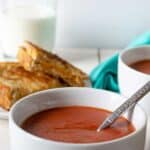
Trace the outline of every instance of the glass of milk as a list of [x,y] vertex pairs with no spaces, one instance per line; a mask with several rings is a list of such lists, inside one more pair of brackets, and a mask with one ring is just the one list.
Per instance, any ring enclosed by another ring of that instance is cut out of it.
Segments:
[[5,5],[0,15],[1,20],[0,23],[0,28],[1,32],[0,39],[2,47],[3,53],[4,54],[9,57],[16,57],[17,51],[18,51],[18,47],[21,46],[24,41],[30,41],[49,51],[53,49],[55,41],[56,21],[56,0],[5,0]]

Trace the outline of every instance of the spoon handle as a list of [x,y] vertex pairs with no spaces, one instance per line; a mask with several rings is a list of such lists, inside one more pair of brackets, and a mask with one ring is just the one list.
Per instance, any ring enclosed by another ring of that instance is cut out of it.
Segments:
[[150,81],[148,82],[134,94],[126,101],[119,107],[108,117],[104,121],[101,126],[98,127],[97,132],[101,131],[101,130],[106,128],[108,127],[115,121],[119,118],[122,113],[123,113],[139,101],[143,97],[149,92],[150,92]]

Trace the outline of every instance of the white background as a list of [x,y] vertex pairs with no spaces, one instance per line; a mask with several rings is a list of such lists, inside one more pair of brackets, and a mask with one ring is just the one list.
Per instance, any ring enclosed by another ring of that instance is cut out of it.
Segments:
[[118,47],[116,48],[121,48],[125,47],[128,43],[138,35],[149,30],[150,28],[150,0],[59,0],[59,16],[58,27],[57,42],[57,46],[64,47],[89,47],[112,48]]
[[[56,46],[62,48],[69,47],[76,47],[80,48],[84,47],[95,48],[121,48],[125,47],[128,43],[138,35],[149,30],[150,28],[150,0],[59,0],[58,9],[58,16],[57,33]],[[7,0],[2,0],[5,1]]]

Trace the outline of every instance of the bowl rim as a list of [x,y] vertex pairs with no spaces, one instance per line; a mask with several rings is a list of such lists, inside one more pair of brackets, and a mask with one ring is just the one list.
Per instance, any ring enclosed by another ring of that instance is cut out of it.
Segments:
[[[113,92],[104,90],[102,89],[96,89],[85,87],[84,88],[80,87],[66,87],[64,88],[60,88],[50,89],[38,92],[32,94],[22,98],[12,106],[12,107],[9,114],[9,122],[11,122],[16,129],[22,134],[23,134],[29,138],[36,141],[43,142],[47,144],[53,144],[66,146],[80,147],[84,147],[88,146],[89,147],[98,146],[102,146],[110,144],[112,144],[126,140],[129,138],[134,137],[139,133],[145,128],[146,128],[147,124],[148,117],[147,117],[146,113],[143,108],[138,105],[140,104],[138,104],[135,106],[139,108],[142,113],[144,117],[144,122],[143,120],[142,127],[140,129],[136,130],[133,132],[127,135],[120,138],[115,139],[113,140],[101,142],[91,143],[70,143],[58,141],[51,140],[42,138],[32,134],[24,130],[17,124],[16,123],[13,117],[13,113],[15,109],[15,107],[21,103],[23,101],[29,98],[31,98],[36,95],[52,92],[57,91],[67,90],[65,91],[73,90],[77,91],[78,90],[85,90],[83,89],[89,90],[93,90],[100,91],[104,93],[112,94],[118,97],[118,98],[125,99],[123,96]],[[9,124],[10,126],[10,123]]]
[[150,75],[139,71],[135,69],[134,69],[128,65],[127,64],[123,59],[123,56],[128,52],[133,51],[133,54],[135,52],[136,54],[136,50],[138,50],[148,48],[150,49],[150,46],[148,45],[142,45],[144,46],[139,46],[132,48],[127,48],[123,50],[123,51],[119,53],[119,60],[131,71],[135,73],[137,73],[141,75],[146,77],[150,77]]

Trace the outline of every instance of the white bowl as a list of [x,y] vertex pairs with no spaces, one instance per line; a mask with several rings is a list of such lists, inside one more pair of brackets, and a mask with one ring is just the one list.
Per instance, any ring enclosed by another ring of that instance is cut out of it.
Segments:
[[[61,89],[56,89],[39,92],[24,98],[13,106],[10,112],[10,132],[11,146],[11,150],[144,150],[145,140],[146,127],[147,121],[146,116],[142,109],[137,106],[135,108],[132,119],[132,122],[136,129],[136,131],[128,135],[118,139],[106,142],[87,144],[75,144],[59,142],[43,139],[39,137],[34,136],[20,128],[20,126],[25,119],[34,114],[43,110],[56,107],[76,105],[85,106],[90,106],[107,109],[112,111],[120,105],[125,100],[120,96],[114,93],[108,92],[103,90],[99,90],[88,88],[59,88]],[[127,117],[127,114],[124,115]]]
[[[135,62],[140,61],[146,59],[150,59],[150,46],[143,46],[145,47],[140,47],[136,48],[128,49],[122,52],[119,57],[118,77],[118,78],[120,89],[121,94],[126,97],[129,97],[141,87],[147,82],[150,81],[150,75],[146,74],[143,73],[135,70],[128,66],[129,65]],[[143,98],[140,102],[140,103],[149,116],[150,116],[150,94],[149,94]]]

